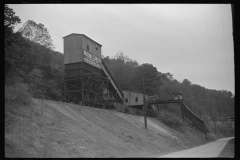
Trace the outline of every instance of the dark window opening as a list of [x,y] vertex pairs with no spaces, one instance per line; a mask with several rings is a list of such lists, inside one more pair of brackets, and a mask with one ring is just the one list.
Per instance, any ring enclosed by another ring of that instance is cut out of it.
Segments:
[[135,101],[138,102],[138,97],[135,97]]
[[125,102],[128,102],[128,98],[125,98]]
[[98,46],[96,44],[96,50],[98,50]]
[[89,45],[87,45],[87,49],[89,52]]

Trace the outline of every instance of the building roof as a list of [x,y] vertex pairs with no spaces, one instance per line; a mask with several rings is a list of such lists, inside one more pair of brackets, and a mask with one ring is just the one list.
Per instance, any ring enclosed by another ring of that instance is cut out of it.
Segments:
[[72,33],[68,35],[63,37],[64,38],[65,38],[71,35],[80,35],[85,37],[91,40],[101,46],[102,46],[102,45],[92,39],[87,36],[83,34]]
[[[143,93],[136,92],[125,90],[121,91],[124,92],[128,92],[138,94],[142,94],[143,96]],[[149,95],[146,94],[144,95],[149,97]]]
[[171,94],[175,94],[184,95],[182,94],[178,92],[179,93],[176,92]]
[[136,92],[125,90],[122,91],[125,92],[129,92],[139,94],[144,94],[142,93]]

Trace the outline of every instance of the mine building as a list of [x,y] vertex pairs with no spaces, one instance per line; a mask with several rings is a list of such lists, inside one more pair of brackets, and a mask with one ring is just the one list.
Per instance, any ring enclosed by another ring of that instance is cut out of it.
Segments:
[[102,106],[111,102],[123,102],[123,94],[114,80],[111,75],[101,58],[101,49],[102,45],[83,34],[77,34],[73,33],[64,37],[63,36],[64,44],[64,56],[65,86],[64,93],[65,101],[68,102],[80,103],[85,105],[94,106]]
[[[141,105],[141,107],[144,103],[143,98],[143,94],[134,92],[126,91],[122,91],[124,96],[124,102],[125,106],[137,106]],[[145,95],[145,99],[148,99],[148,97],[149,96]]]
[[[143,94],[127,91],[122,91],[111,75],[109,70],[104,62],[101,58],[102,54],[101,51],[102,45],[83,34],[73,33],[63,37],[64,43],[64,67],[65,75],[64,79],[65,81],[64,96],[66,102],[71,102],[84,105],[96,107],[114,108],[120,111],[124,111],[127,109],[131,112],[142,111],[144,102],[143,101]],[[149,97],[148,95],[145,95],[146,101],[148,101]]]
[[[132,92],[128,91],[122,91],[124,96],[124,104],[130,111],[133,107],[134,111],[133,112],[139,111],[139,109],[142,113],[144,104],[143,94],[141,93]],[[145,103],[146,105],[148,101],[149,101],[151,100],[149,99],[154,97],[152,96],[145,95]],[[150,110],[158,112],[157,111],[157,107],[158,106],[154,105],[149,106],[152,108],[147,108]],[[155,99],[158,96],[154,96]]]
[[183,98],[182,99],[182,94],[180,93],[172,93],[173,95],[173,100],[182,100]]
[[[181,111],[183,119],[186,119],[192,123],[198,128],[206,133],[204,121],[197,117],[183,102],[182,93],[173,93],[173,100],[159,100],[158,95],[152,96],[145,95],[145,105],[144,102],[144,98],[143,94],[129,91],[122,91],[112,76],[106,65],[102,59],[102,55],[101,51],[102,45],[94,40],[83,34],[73,33],[63,37],[64,43],[64,73],[65,71],[64,80],[64,98],[65,102],[71,102],[82,105],[100,108],[111,109],[122,112],[127,113],[138,115],[143,115],[143,106],[147,106],[144,110],[145,113],[144,116],[146,120],[146,115],[155,116],[155,112],[159,113],[159,109],[158,105],[170,103],[180,103],[181,107]],[[145,127],[146,129],[146,122]]]

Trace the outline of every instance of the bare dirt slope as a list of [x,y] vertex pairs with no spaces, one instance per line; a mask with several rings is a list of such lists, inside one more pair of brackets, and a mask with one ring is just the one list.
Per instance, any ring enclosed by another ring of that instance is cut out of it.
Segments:
[[186,126],[185,132],[180,132],[173,129],[169,128],[157,120],[152,118],[148,118],[148,130],[144,130],[144,119],[140,116],[132,115],[110,110],[106,110],[46,100],[33,99],[32,105],[26,106],[20,106],[11,104],[5,105],[5,156],[10,157],[95,157],[152,157],[152,155],[162,155],[171,152],[176,151],[205,143],[202,133]]

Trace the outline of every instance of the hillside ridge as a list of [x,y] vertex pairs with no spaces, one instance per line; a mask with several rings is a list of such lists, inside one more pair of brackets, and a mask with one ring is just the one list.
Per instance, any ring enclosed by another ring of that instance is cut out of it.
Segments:
[[33,99],[30,105],[26,106],[16,106],[12,105],[6,106],[6,110],[5,133],[5,153],[6,157],[52,157],[56,158],[61,157],[143,157],[175,151],[182,149],[188,148],[194,145],[199,145],[205,143],[206,141],[200,131],[197,131],[187,126],[185,133],[181,133],[173,129],[168,127],[154,118],[148,118],[148,129],[144,129],[144,124],[143,117],[140,116],[127,114],[111,110],[107,110],[82,106],[66,103],[48,100]]

